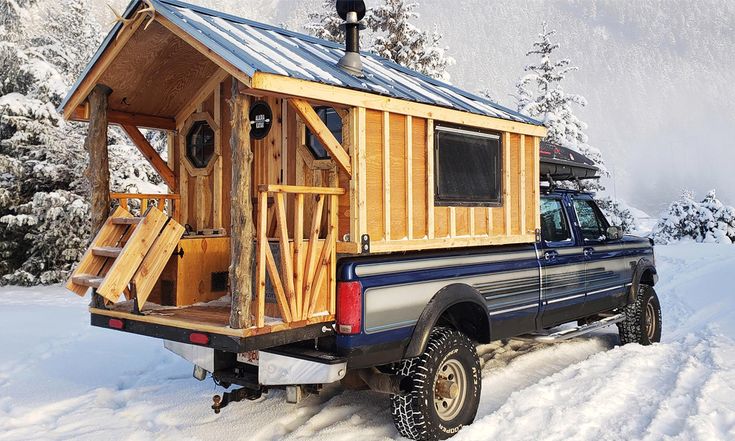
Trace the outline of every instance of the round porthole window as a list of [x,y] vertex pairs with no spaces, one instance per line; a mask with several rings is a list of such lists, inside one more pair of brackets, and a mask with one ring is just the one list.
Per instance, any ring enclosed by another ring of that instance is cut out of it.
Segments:
[[192,126],[187,135],[186,142],[187,148],[186,155],[191,164],[196,168],[206,168],[214,155],[215,151],[215,132],[206,121],[197,121]]
[[253,104],[250,111],[251,136],[253,139],[260,140],[266,137],[271,129],[273,117],[271,107],[264,101],[258,101]]

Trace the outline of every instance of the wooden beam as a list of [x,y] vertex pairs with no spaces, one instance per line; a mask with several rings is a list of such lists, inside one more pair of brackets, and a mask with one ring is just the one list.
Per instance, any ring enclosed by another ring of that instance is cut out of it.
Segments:
[[252,284],[253,248],[255,234],[252,216],[252,202],[251,185],[253,154],[250,141],[250,103],[248,97],[239,93],[238,81],[232,81],[231,115],[232,119],[231,124],[232,129],[230,142],[232,151],[231,224],[230,232],[231,236],[230,288],[232,299],[230,326],[235,329],[248,328],[251,324],[251,306]]
[[[160,130],[176,130],[176,121],[172,118],[161,117],[150,115],[122,112],[121,111],[109,110],[108,113],[109,124],[128,125],[144,128]],[[72,118],[75,121],[79,121],[83,122],[88,120],[88,117],[78,117],[76,112]]]
[[163,160],[136,126],[125,124],[121,126],[125,132],[141,153],[148,161],[172,191],[177,191],[176,180],[174,173],[165,161]]
[[520,230],[521,234],[526,234],[526,192],[526,163],[525,159],[526,145],[526,139],[525,135],[520,135],[520,150],[519,154],[520,168],[520,174],[519,178],[520,182],[519,189],[519,201],[520,223]]
[[91,189],[91,231],[94,236],[100,230],[109,216],[110,200],[109,156],[107,143],[108,129],[108,98],[112,91],[109,87],[102,85],[97,85],[93,89],[89,97],[90,122],[84,146],[89,156],[89,161],[86,173]]
[[434,156],[435,152],[434,139],[434,124],[433,120],[427,120],[427,153],[426,157],[427,163],[427,187],[426,191],[427,199],[427,235],[428,239],[434,239],[435,235],[435,225],[434,223],[435,217],[434,194],[435,196],[434,181]]
[[505,217],[504,218],[504,229],[506,236],[510,236],[512,230],[511,226],[512,218],[512,206],[511,201],[512,197],[511,190],[511,138],[510,133],[506,132],[503,137],[503,165],[503,204]]
[[[225,70],[219,69],[192,97],[178,112],[175,119],[178,122],[187,120],[193,113],[197,112],[198,106],[211,95],[213,95],[220,86],[222,82],[226,80],[229,75]],[[216,121],[219,126],[221,127],[220,122]],[[216,104],[215,106],[215,113],[216,111]]]
[[413,157],[413,122],[411,116],[407,116],[406,119],[405,129],[406,151],[405,160],[406,172],[405,176],[406,182],[406,191],[407,235],[409,240],[413,239]]
[[[213,225],[215,229],[220,229],[224,226],[222,224],[223,188],[223,165],[224,159],[222,156],[221,133],[221,129],[216,133],[215,143],[217,158],[216,156],[213,174],[213,207],[212,211]],[[214,118],[215,122],[220,129],[222,126],[222,120],[221,109],[222,83],[217,83],[214,87]]]
[[384,230],[385,240],[387,241],[391,239],[391,199],[390,195],[391,171],[390,140],[390,112],[383,112],[383,137],[382,141],[383,147],[383,192]]
[[356,157],[357,171],[357,189],[356,212],[358,219],[359,230],[360,234],[354,239],[357,243],[361,243],[361,235],[367,234],[367,204],[366,200],[367,196],[367,173],[366,169],[367,159],[366,155],[367,145],[367,113],[365,108],[361,107],[356,109],[353,129],[355,133],[355,144],[353,144],[354,156]]
[[300,99],[292,99],[288,102],[308,127],[330,154],[332,158],[348,175],[352,176],[352,170],[350,162],[350,157],[309,103]]
[[422,104],[349,89],[341,87],[322,84],[279,75],[260,72],[255,72],[252,81],[252,88],[259,90],[289,95],[326,102],[390,112],[481,128],[488,130],[505,131],[530,135],[545,137],[548,130],[544,127],[465,112],[427,104]]

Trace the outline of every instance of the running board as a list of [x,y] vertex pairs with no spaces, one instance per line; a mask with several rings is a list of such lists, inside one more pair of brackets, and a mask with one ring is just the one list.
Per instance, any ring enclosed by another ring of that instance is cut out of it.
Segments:
[[592,332],[596,330],[622,322],[625,318],[624,314],[619,314],[607,317],[597,321],[582,326],[578,326],[574,328],[565,329],[551,334],[542,334],[540,333],[528,334],[513,338],[515,339],[540,343],[553,343],[570,339]]

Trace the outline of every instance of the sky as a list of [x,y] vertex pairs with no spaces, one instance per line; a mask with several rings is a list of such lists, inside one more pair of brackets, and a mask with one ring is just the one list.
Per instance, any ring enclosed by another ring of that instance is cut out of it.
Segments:
[[[694,191],[701,198],[709,189],[717,189],[722,201],[735,206],[735,142],[730,134],[735,120],[735,2],[724,0],[465,0],[459,2],[442,0],[418,0],[420,17],[417,23],[424,29],[436,28],[443,34],[450,53],[458,62],[450,68],[452,83],[470,91],[489,89],[499,103],[513,108],[515,84],[529,60],[525,55],[539,32],[544,19],[558,32],[559,56],[568,58],[580,69],[566,78],[565,91],[585,96],[589,106],[577,110],[578,116],[589,125],[590,144],[601,149],[612,177],[605,183],[609,193],[656,216],[685,189]],[[306,11],[312,10],[321,0],[197,0],[193,2],[265,22],[286,25],[296,30]],[[101,1],[94,11],[105,24],[112,16]],[[123,0],[112,0],[111,4],[122,10],[127,3]]]

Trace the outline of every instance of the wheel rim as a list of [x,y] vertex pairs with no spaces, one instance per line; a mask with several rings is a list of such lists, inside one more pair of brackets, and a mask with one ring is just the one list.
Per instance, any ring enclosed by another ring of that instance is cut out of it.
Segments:
[[654,337],[656,329],[656,315],[654,306],[652,301],[650,299],[646,305],[645,321],[646,331],[647,336],[649,341],[652,341]]
[[437,414],[443,421],[449,421],[457,417],[463,406],[466,397],[467,389],[466,375],[462,365],[458,360],[453,359],[449,359],[442,364],[436,374],[434,380],[434,403]]

